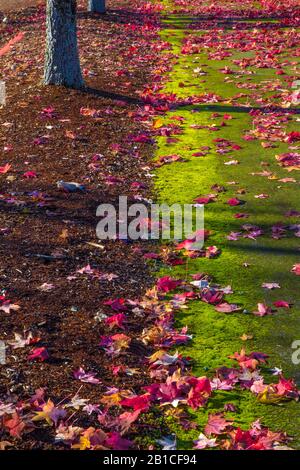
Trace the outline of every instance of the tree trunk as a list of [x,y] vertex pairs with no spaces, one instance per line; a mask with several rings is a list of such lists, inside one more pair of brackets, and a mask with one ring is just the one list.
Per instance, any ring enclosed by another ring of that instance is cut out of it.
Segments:
[[78,52],[77,41],[76,12],[76,0],[47,0],[47,17],[46,24],[47,28],[46,47],[46,54],[44,74],[44,83],[47,84],[61,85],[73,88],[81,88],[84,84],[81,72]]
[[105,2],[105,0],[89,0],[88,6],[88,10],[91,12],[101,13],[105,13],[106,9]]

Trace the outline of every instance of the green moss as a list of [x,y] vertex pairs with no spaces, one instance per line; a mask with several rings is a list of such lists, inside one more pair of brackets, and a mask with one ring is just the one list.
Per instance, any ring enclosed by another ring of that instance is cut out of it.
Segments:
[[[180,154],[186,161],[162,166],[157,170],[156,187],[158,201],[169,203],[191,203],[196,196],[212,193],[211,186],[216,183],[226,186],[227,192],[219,195],[218,201],[205,206],[205,228],[213,231],[208,244],[218,246],[223,251],[218,259],[200,259],[188,260],[187,265],[161,269],[159,275],[170,275],[184,278],[198,272],[208,272],[220,285],[232,285],[235,294],[227,296],[228,300],[241,305],[244,310],[253,311],[259,301],[270,304],[277,299],[284,299],[294,304],[290,311],[280,310],[274,315],[261,318],[245,313],[225,314],[216,312],[212,306],[197,302],[191,302],[188,308],[177,315],[178,326],[187,325],[194,338],[191,343],[183,348],[184,354],[192,357],[194,361],[194,373],[198,375],[211,374],[215,368],[233,363],[228,357],[246,344],[239,337],[244,333],[252,334],[254,338],[246,343],[247,351],[260,350],[270,355],[270,367],[281,367],[286,376],[292,376],[300,383],[300,372],[291,360],[291,343],[300,337],[300,324],[299,279],[289,271],[300,260],[298,239],[290,236],[280,240],[270,238],[270,228],[280,221],[296,224],[296,219],[285,219],[283,214],[289,209],[298,207],[300,194],[299,185],[295,183],[281,183],[274,179],[250,175],[265,169],[261,165],[262,161],[268,163],[268,169],[280,178],[292,176],[277,165],[273,155],[287,151],[287,145],[280,143],[275,148],[263,149],[259,141],[245,141],[241,138],[245,130],[251,129],[251,118],[244,107],[218,104],[187,106],[165,115],[164,122],[168,123],[173,114],[184,118],[183,130],[176,143],[168,144],[165,137],[158,138],[157,157],[172,154]],[[230,83],[224,83],[224,75],[218,70],[226,65],[233,67],[230,61],[208,61],[207,56],[203,54],[185,56],[179,54],[184,33],[184,22],[177,19],[170,25],[170,17],[161,33],[162,39],[170,42],[177,57],[165,85],[164,92],[171,92],[183,97],[208,92],[212,92],[227,99],[242,91]],[[234,403],[238,409],[237,413],[227,414],[244,428],[257,418],[274,430],[283,430],[294,437],[294,447],[300,448],[300,420],[299,405],[294,401],[281,406],[265,405],[258,403],[254,395],[246,391],[217,392],[205,409],[193,414],[202,427],[206,422],[208,412],[220,411],[226,403]],[[256,240],[243,239],[233,242],[227,241],[226,236],[231,231],[238,231],[244,222],[259,225],[267,233]],[[232,152],[231,157],[241,163],[232,167],[223,164],[229,158],[216,154],[213,139],[222,137],[242,146],[241,150]],[[234,117],[220,131],[214,132],[207,129],[194,129],[191,125],[208,125],[221,123],[222,118],[211,120],[211,114],[217,112],[221,114],[228,113]],[[191,441],[197,437],[198,431],[183,431],[175,428],[182,448],[191,447]],[[253,77],[253,81],[260,83],[263,79],[279,79],[271,69],[260,69]],[[244,207],[232,208],[225,202],[231,197],[238,197],[247,202]],[[281,286],[280,290],[265,291],[260,285],[264,282],[278,282]],[[212,149],[206,157],[191,157],[201,146],[208,146]],[[249,213],[249,218],[242,221],[234,218],[233,214],[240,211]],[[192,71],[197,67],[203,67],[208,74],[199,77]],[[253,196],[264,193],[271,195],[268,199],[257,199]],[[235,192],[238,188],[244,188],[247,192],[240,197]],[[228,181],[237,181],[237,185],[227,185]],[[295,121],[288,125],[295,131]],[[249,263],[249,268],[244,267],[242,263]],[[265,375],[271,374],[265,369]]]

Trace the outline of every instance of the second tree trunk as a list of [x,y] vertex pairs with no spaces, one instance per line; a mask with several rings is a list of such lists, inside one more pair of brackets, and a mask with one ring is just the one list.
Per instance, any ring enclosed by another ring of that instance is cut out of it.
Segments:
[[105,0],[89,0],[88,8],[90,12],[105,13],[106,9],[105,4]]

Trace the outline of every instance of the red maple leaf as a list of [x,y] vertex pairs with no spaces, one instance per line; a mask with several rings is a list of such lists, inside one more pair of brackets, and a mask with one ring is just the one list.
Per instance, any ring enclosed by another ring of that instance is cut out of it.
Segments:
[[132,407],[135,411],[139,410],[140,411],[145,411],[149,409],[151,400],[151,396],[148,394],[144,394],[139,396],[137,395],[132,397],[126,398],[119,403],[123,406]]
[[211,435],[212,434],[218,435],[223,433],[228,427],[232,425],[232,421],[227,421],[223,416],[219,414],[214,414],[216,415],[211,415],[209,416],[207,425],[205,427],[205,434]]
[[21,438],[22,431],[24,430],[25,426],[25,424],[17,412],[10,416],[12,417],[8,417],[4,418],[3,423],[4,427],[8,430],[11,436],[14,437]]

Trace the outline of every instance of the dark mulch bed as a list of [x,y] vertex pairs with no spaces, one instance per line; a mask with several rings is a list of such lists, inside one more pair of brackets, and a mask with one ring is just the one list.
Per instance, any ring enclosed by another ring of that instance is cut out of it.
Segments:
[[[7,82],[8,105],[0,111],[0,130],[1,166],[8,162],[13,166],[8,173],[0,175],[0,229],[4,229],[0,235],[0,287],[7,290],[7,297],[21,308],[16,312],[1,313],[1,339],[12,339],[14,332],[21,333],[26,329],[41,337],[41,342],[49,351],[50,359],[42,364],[27,361],[28,348],[20,349],[8,354],[7,364],[1,367],[1,397],[14,394],[25,400],[39,387],[47,387],[48,394],[55,402],[74,395],[82,384],[80,396],[96,402],[106,385],[134,389],[147,381],[143,356],[148,352],[143,345],[134,342],[129,354],[118,359],[119,363],[142,368],[139,375],[118,377],[112,375],[108,361],[98,346],[100,337],[106,330],[94,318],[98,311],[109,311],[103,304],[106,299],[120,297],[135,299],[152,284],[149,271],[141,255],[144,246],[119,241],[99,242],[96,236],[96,207],[103,202],[116,203],[119,195],[127,195],[132,200],[136,192],[129,187],[134,180],[144,183],[148,189],[137,191],[146,198],[151,188],[145,172],[151,161],[152,151],[151,145],[128,142],[127,136],[137,132],[137,123],[130,117],[140,104],[139,92],[147,82],[151,68],[155,64],[149,61],[140,66],[131,47],[138,47],[138,56],[147,55],[147,41],[142,42],[138,31],[124,27],[121,23],[140,22],[144,18],[132,17],[124,10],[109,12],[105,18],[79,12],[79,33],[82,62],[88,91],[83,92],[52,87],[45,87],[41,84],[43,65],[44,19],[43,11],[31,8],[20,13],[10,13],[8,26],[15,33],[26,30],[25,38],[15,45],[11,52],[1,58],[1,78]],[[97,387],[72,380],[72,372],[79,366],[95,371],[104,384]],[[79,273],[74,281],[66,278],[88,264],[105,273],[114,273],[119,277],[111,281],[101,281]],[[61,180],[83,182],[88,190],[85,194],[77,193],[68,196],[57,188],[56,181]],[[38,442],[42,438],[35,430],[20,446],[48,448],[47,442]],[[148,320],[132,316],[129,322],[129,333],[133,336],[142,330]],[[98,119],[81,115],[80,108],[91,108],[101,111]],[[49,198],[44,206],[32,195],[32,191],[39,191]],[[114,185],[107,185],[104,178],[108,175],[116,176],[124,181]],[[89,166],[94,154],[100,154],[97,171],[93,171]],[[44,283],[54,283],[55,289],[43,293],[37,288]],[[45,145],[33,144],[35,139],[46,135],[50,136]],[[41,116],[41,110],[54,107],[54,117]],[[22,177],[25,171],[35,171],[39,177],[30,179]],[[87,242],[102,243],[103,249],[91,246]],[[26,203],[22,204],[4,202],[9,198]],[[3,151],[4,146],[12,146],[11,150]],[[120,145],[119,151],[114,144]]]

